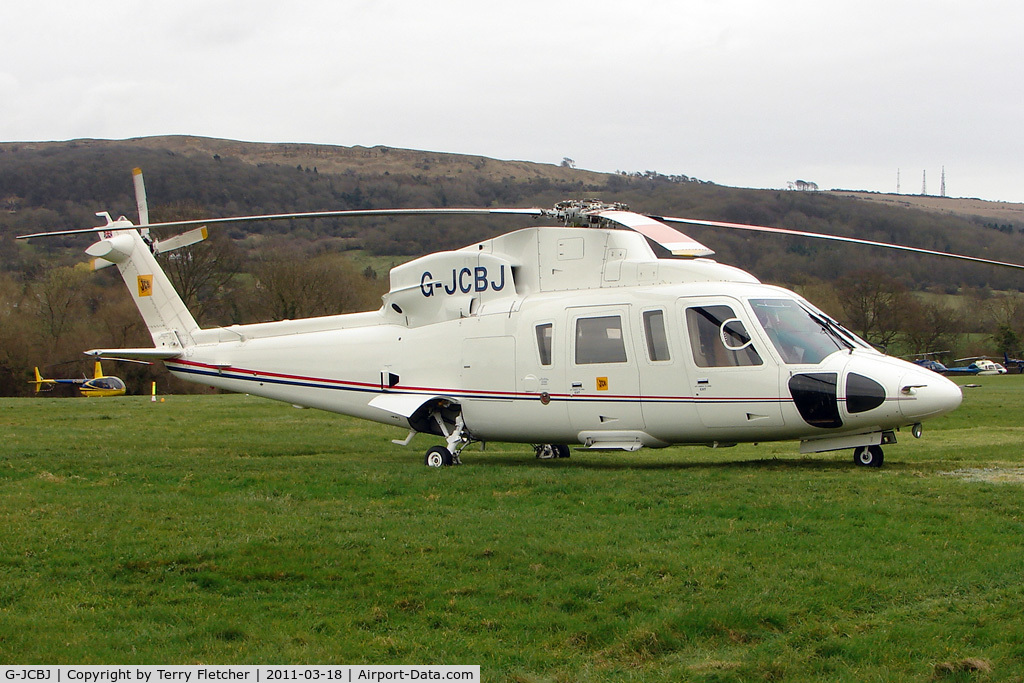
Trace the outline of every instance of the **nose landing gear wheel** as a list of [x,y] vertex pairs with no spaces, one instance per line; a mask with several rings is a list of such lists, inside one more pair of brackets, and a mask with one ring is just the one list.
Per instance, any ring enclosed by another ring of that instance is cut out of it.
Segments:
[[864,446],[854,449],[854,460],[857,465],[869,467],[881,467],[883,463],[884,457],[882,448],[876,444],[871,446]]

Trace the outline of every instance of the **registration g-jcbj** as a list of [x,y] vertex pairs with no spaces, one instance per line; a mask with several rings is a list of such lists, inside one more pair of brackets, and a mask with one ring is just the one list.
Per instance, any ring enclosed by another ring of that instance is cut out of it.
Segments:
[[39,669],[6,669],[4,673],[7,680],[40,681],[46,681],[51,680],[51,676],[52,672],[48,669],[41,668]]

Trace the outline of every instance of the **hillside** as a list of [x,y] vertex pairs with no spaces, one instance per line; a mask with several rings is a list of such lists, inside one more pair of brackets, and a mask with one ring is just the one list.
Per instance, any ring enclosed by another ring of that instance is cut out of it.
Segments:
[[[342,147],[322,145],[251,143],[183,136],[132,139],[0,144],[0,201],[7,212],[0,215],[0,256],[6,271],[28,268],[32,256],[68,257],[68,246],[84,245],[85,239],[37,241],[30,247],[14,244],[10,236],[22,232],[93,225],[95,211],[135,216],[130,168],[143,167],[155,220],[161,210],[200,216],[232,215],[332,209],[431,206],[550,206],[562,199],[589,196],[626,203],[641,212],[788,227],[1024,262],[1024,221],[1020,205],[979,206],[971,202],[924,204],[909,196],[738,189],[654,173],[604,174],[554,165],[382,147]],[[828,279],[866,267],[896,273],[914,288],[938,287],[953,292],[959,285],[1019,290],[1022,280],[1015,272],[789,238],[752,236],[694,227],[688,231],[718,251],[718,259],[751,270],[764,280],[793,283],[810,277]],[[228,229],[228,236],[245,251],[284,241],[308,249],[362,249],[376,254],[410,257],[444,248],[454,248],[519,226],[506,218],[429,219],[408,220],[312,221],[288,224],[256,224]]]
[[856,198],[863,201],[874,202],[888,206],[918,209],[932,212],[971,218],[991,219],[1003,223],[1011,223],[1017,226],[1024,226],[1024,204],[968,198],[943,197],[928,195],[911,195],[835,190],[830,192],[836,196]]
[[150,150],[186,157],[232,159],[257,167],[269,165],[315,169],[322,174],[398,175],[419,176],[424,178],[453,177],[465,174],[489,180],[507,179],[518,182],[542,178],[554,181],[585,182],[599,182],[604,174],[547,164],[523,161],[498,161],[487,157],[411,150],[382,146],[356,147],[289,143],[255,143],[190,136],[156,136],[123,140],[78,140],[66,142],[26,143],[0,143],[0,150],[59,154],[61,150],[79,150],[96,152]]

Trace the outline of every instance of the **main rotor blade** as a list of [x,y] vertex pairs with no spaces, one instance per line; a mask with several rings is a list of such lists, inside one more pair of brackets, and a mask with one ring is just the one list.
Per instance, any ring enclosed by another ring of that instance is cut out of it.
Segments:
[[[516,215],[539,216],[547,215],[544,210],[535,208],[517,209],[498,208],[492,209],[452,208],[424,208],[414,209],[344,210],[298,213],[288,213],[162,222],[147,224],[146,228],[182,227],[231,224],[248,222],[321,218],[374,216],[379,217],[410,215]],[[37,237],[56,236],[96,233],[118,228],[106,225],[91,228],[38,233],[17,236],[17,239],[28,239]]]
[[669,250],[674,256],[703,257],[713,255],[714,251],[685,234],[651,217],[621,210],[604,210],[594,214],[601,218],[618,224],[633,230],[641,234]]
[[781,228],[696,219],[660,216],[650,216],[651,218],[668,223],[676,223],[780,234],[791,236],[805,237],[877,247],[956,259],[1024,270],[1024,265],[983,258],[877,241],[834,235]]

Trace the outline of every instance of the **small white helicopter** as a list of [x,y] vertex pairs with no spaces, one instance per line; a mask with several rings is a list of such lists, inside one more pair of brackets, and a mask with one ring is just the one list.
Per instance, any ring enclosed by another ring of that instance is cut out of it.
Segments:
[[[502,441],[534,444],[537,457],[569,457],[569,446],[629,451],[675,444],[732,445],[741,442],[800,440],[802,454],[853,448],[856,464],[877,467],[883,463],[882,445],[895,443],[895,432],[905,426],[920,438],[922,420],[953,411],[963,399],[958,385],[924,368],[881,353],[795,293],[762,283],[745,271],[707,259],[713,252],[667,224],[687,223],[828,239],[1023,268],[1019,265],[871,241],[775,228],[636,214],[623,205],[586,200],[560,203],[553,209],[432,209],[360,210],[239,217],[150,224],[141,170],[134,170],[140,225],[99,212],[106,224],[95,228],[25,235],[20,238],[96,232],[101,239],[86,250],[99,268],[116,264],[152,336],[154,348],[91,350],[88,356],[160,360],[181,379],[408,428],[404,446],[419,432],[444,438],[424,455],[427,466],[459,465],[461,451],[472,442]],[[502,214],[550,219],[555,227],[528,227],[457,250],[427,255],[390,270],[390,289],[377,311],[200,329],[153,255],[205,239],[206,225],[260,220],[427,214]],[[150,236],[152,228],[204,226],[160,242]],[[659,259],[647,240],[660,244],[680,259]]]

